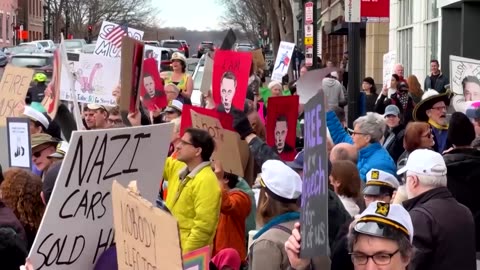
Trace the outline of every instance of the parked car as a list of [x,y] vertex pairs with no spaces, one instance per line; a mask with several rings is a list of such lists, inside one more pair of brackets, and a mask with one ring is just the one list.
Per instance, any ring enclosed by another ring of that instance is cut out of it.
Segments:
[[25,46],[34,47],[35,47],[35,52],[44,52],[44,48],[43,47],[40,43],[30,42],[23,42],[25,43],[21,43],[17,46],[21,47]]
[[87,45],[87,42],[83,39],[67,39],[69,40],[64,40],[65,47],[67,52],[77,53],[81,53],[82,51],[83,46]]
[[4,52],[0,51],[0,67],[4,67],[6,66],[8,62],[8,58],[6,54]]
[[166,71],[170,71],[172,70],[171,66],[172,62],[171,63],[171,58],[173,54],[173,50],[172,50],[168,48],[163,48],[161,52],[161,57],[160,70],[161,72]]
[[41,45],[42,47],[42,52],[47,52],[53,53],[56,48],[54,42],[51,40],[38,40],[30,42],[33,43],[37,43]]
[[237,43],[234,48],[235,51],[242,52],[249,52],[253,50],[254,48],[251,44],[247,43]]
[[53,70],[53,53],[20,53],[12,56],[11,60],[11,64],[15,66],[22,67],[26,67],[31,68],[35,70],[35,72],[42,72],[46,74],[48,79],[50,80],[52,76]]
[[95,51],[96,45],[97,44],[87,44],[82,47],[82,53],[91,54]]
[[186,40],[180,40],[180,41],[182,44],[182,49],[181,49],[183,52],[186,58],[189,58],[189,46]]
[[148,40],[144,41],[144,43],[145,45],[149,45],[157,47],[160,47],[160,43],[159,41],[151,40]]
[[5,48],[4,53],[5,53],[7,57],[9,62],[10,62],[12,57],[17,54],[24,53],[35,53],[37,50],[36,46],[35,46],[31,44],[29,45],[18,46]]
[[209,41],[202,41],[199,46],[198,49],[197,54],[197,58],[201,58],[201,56],[205,53],[209,51],[213,51],[215,50],[215,46],[213,42]]
[[160,43],[160,47],[163,47],[171,49],[174,52],[183,52],[182,50],[183,46],[181,42],[178,40],[162,40]]

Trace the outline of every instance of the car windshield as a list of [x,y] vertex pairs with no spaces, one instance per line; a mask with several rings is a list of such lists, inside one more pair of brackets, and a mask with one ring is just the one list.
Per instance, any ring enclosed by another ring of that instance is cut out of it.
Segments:
[[181,47],[181,43],[177,41],[166,41],[162,43],[162,47],[171,48],[177,48]]
[[78,41],[73,41],[69,40],[71,41],[65,41],[65,46],[67,49],[71,49],[82,48],[82,42]]
[[201,46],[205,48],[213,48],[214,44],[213,46],[213,43],[202,43]]
[[252,50],[253,49],[249,46],[238,46],[236,50],[240,52],[247,52]]
[[200,89],[202,81],[203,76],[203,72],[204,72],[203,68],[199,69],[198,69],[195,75],[194,81],[193,85],[194,83],[194,89]]
[[44,47],[49,47],[49,43],[47,42],[39,42],[41,46],[42,45]]
[[96,45],[94,44],[91,44],[83,46],[83,52],[86,53],[93,53],[96,47]]
[[22,57],[18,56],[12,58],[11,63],[16,66],[21,67],[29,67],[33,68],[38,67],[42,67],[47,66],[52,64],[52,60],[54,60],[50,57],[33,57],[27,56],[29,57]]
[[168,51],[162,51],[161,54],[161,59],[162,61],[166,61],[170,60],[170,55]]
[[15,54],[22,53],[30,53],[35,51],[36,49],[36,47],[35,46],[27,45],[22,45],[24,46],[20,46],[9,48],[8,49],[6,52]]

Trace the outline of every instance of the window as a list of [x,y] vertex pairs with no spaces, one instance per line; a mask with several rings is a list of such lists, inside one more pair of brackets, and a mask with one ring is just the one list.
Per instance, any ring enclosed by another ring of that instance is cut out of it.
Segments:
[[0,39],[3,39],[3,13],[0,13]]
[[12,28],[12,26],[10,24],[10,16],[11,15],[7,14],[5,28],[6,26],[6,40],[9,41],[10,39],[10,32]]
[[405,76],[407,76],[411,74],[412,70],[411,71],[412,63],[412,44],[413,28],[407,28],[402,30],[398,31],[397,42],[398,54],[397,52],[398,61],[396,61],[404,65],[404,72]]
[[437,7],[437,0],[427,0],[427,20],[433,19],[438,17],[439,13],[439,9]]
[[430,70],[430,60],[435,59],[439,59],[438,50],[438,22],[437,21],[426,24],[426,36],[427,34],[426,45],[427,69],[427,71]]
[[413,22],[413,8],[412,10],[413,4],[413,0],[399,0],[399,27],[407,26],[412,24]]

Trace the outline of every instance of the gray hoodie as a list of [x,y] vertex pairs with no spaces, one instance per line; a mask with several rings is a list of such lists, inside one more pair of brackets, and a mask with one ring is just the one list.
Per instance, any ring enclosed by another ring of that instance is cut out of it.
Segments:
[[322,81],[322,88],[327,99],[328,105],[328,110],[330,110],[334,108],[339,106],[339,103],[341,103],[345,102],[345,98],[343,90],[343,86],[338,80],[331,78],[324,78]]

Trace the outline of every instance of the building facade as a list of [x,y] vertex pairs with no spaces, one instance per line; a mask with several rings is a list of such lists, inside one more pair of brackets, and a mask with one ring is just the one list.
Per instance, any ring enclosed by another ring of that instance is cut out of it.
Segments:
[[[444,72],[448,67],[448,57],[441,57],[442,10],[437,7],[437,0],[390,0],[390,21],[389,50],[397,53],[397,62],[404,65],[404,72],[405,76],[413,74],[422,82],[426,76],[430,73],[430,61],[434,59],[440,61],[441,68]],[[451,39],[452,43],[457,43]]]
[[18,17],[17,22],[18,26],[23,25],[23,29],[28,32],[28,40],[24,40],[27,41],[39,40],[43,39],[43,0],[18,0]]
[[14,29],[16,18],[17,4],[18,0],[1,0],[0,3],[0,47],[4,47],[13,46],[14,42]]

